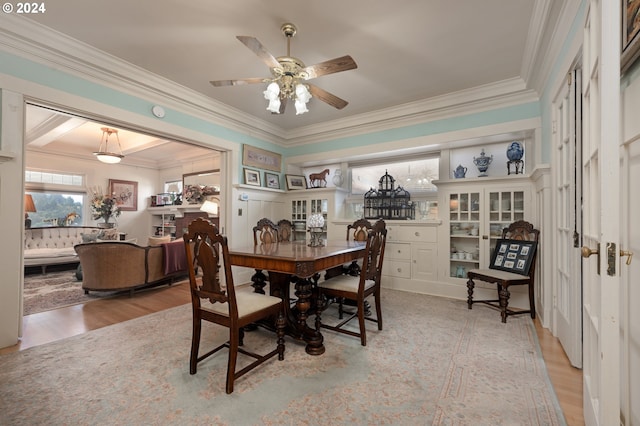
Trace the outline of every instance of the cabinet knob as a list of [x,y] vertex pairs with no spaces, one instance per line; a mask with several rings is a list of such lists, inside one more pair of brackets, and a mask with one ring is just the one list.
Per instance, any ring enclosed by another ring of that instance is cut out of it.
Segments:
[[416,231],[415,234],[416,237],[419,237],[420,235],[420,233]]
[[403,271],[402,270],[401,268],[397,268],[397,272],[399,273]]

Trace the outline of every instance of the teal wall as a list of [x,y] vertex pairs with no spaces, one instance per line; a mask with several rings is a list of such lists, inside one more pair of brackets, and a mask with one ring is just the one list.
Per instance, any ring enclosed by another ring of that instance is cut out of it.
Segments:
[[[400,140],[461,130],[530,118],[539,117],[541,113],[539,101],[530,103],[434,121],[361,135],[324,141],[320,143],[308,144],[302,146],[287,148],[247,135],[181,112],[166,108],[166,116],[162,120],[175,125],[218,137],[239,144],[248,144],[281,154],[283,157],[317,153],[342,149],[346,147],[359,147],[374,144],[384,144]],[[0,51],[0,72],[9,75],[82,97],[137,114],[151,116],[152,102],[113,89],[66,73],[48,66],[42,65],[9,53]],[[238,164],[239,170],[243,166]]]

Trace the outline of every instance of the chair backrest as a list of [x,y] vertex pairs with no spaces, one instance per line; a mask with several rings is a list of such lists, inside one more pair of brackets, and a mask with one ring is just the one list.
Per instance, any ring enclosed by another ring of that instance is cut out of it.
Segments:
[[357,219],[354,223],[347,226],[347,241],[366,241],[370,230],[374,227],[367,219]]
[[532,224],[528,222],[523,220],[518,221],[514,222],[507,227],[503,229],[502,236],[503,239],[508,239],[530,241],[538,241],[540,231],[534,228]]
[[383,219],[379,219],[372,227],[368,234],[366,248],[361,273],[361,278],[360,283],[362,288],[365,280],[375,280],[377,285],[379,286],[381,274],[387,235],[386,224]]
[[269,218],[263,218],[258,221],[256,226],[253,227],[254,241],[254,245],[275,243],[278,242],[278,228]]
[[[184,235],[184,239],[189,275],[192,303],[195,309],[201,309],[201,299],[207,299],[212,303],[228,303],[230,318],[237,318],[238,316],[233,279],[229,258],[227,238],[221,235],[216,225],[203,218],[197,218],[188,225],[188,230]],[[224,269],[225,286],[221,284],[220,278],[221,262]],[[196,275],[196,270],[201,270],[200,274]]]
[[291,241],[295,240],[295,235],[293,231],[294,230],[293,223],[286,219],[282,219],[278,221],[277,226],[278,241],[280,242],[287,241]]

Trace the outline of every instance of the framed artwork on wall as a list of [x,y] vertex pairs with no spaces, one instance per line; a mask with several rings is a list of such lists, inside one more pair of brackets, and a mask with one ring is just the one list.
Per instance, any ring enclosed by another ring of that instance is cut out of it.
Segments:
[[280,189],[280,186],[279,175],[274,173],[265,172],[265,177],[266,187],[274,189]]
[[537,242],[531,241],[504,239],[499,239],[496,244],[489,267],[491,269],[496,269],[523,275],[528,275],[537,246]]
[[291,175],[287,174],[286,177],[287,188],[288,190],[292,190],[307,189],[307,182],[305,177],[304,176],[296,175]]
[[640,55],[640,0],[620,0],[622,12],[621,22],[622,32],[621,37],[622,41],[621,46],[621,72],[623,73],[634,64]]
[[260,175],[258,171],[245,168],[244,171],[245,180],[245,184],[250,185],[257,186],[261,186]]
[[245,144],[243,146],[243,165],[253,167],[279,172],[281,171],[281,156],[280,154],[268,151]]
[[138,183],[134,181],[127,181],[123,180],[109,179],[109,193],[113,195],[116,199],[116,203],[121,211],[137,211]]

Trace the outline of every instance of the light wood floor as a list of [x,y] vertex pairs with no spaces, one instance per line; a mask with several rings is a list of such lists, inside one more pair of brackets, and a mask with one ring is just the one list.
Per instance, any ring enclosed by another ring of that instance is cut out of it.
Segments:
[[[135,318],[190,302],[189,286],[184,282],[170,287],[164,286],[138,293],[131,299],[127,294],[117,297],[30,315],[23,318],[23,337],[19,344],[0,350],[0,354],[10,353],[82,333]],[[536,328],[547,369],[568,425],[573,426],[584,425],[582,402],[582,371],[571,366],[558,340],[536,320]],[[499,324],[499,314],[496,312],[496,320]]]

